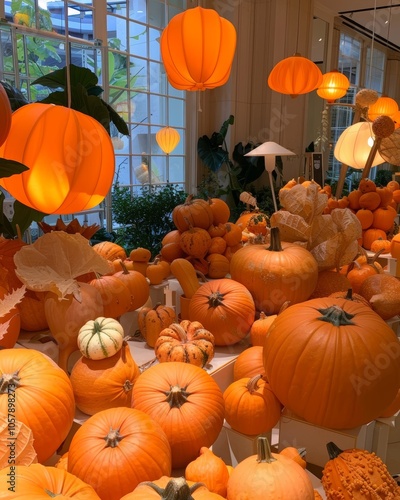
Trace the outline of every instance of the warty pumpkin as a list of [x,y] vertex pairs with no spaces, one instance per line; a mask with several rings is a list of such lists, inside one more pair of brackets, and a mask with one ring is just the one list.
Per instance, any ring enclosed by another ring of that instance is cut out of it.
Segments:
[[301,246],[280,241],[279,229],[275,226],[271,231],[271,239],[270,246],[260,245],[246,245],[235,253],[231,259],[230,268],[231,277],[245,286],[251,293],[258,311],[263,311],[267,314],[277,314],[283,303],[287,301],[294,304],[308,299],[316,287],[318,276],[318,266],[317,262],[311,253]]
[[232,279],[224,278],[207,282],[201,285],[191,298],[189,308],[189,319],[192,321],[198,321],[208,330],[214,335],[215,345],[219,346],[235,344],[247,336],[254,321],[255,315],[255,308],[254,301],[250,293],[244,285]]
[[378,456],[365,450],[358,449],[340,450],[334,443],[330,442],[327,446],[329,456],[329,460],[323,469],[321,481],[326,494],[327,500],[335,500],[339,498],[343,500],[364,500],[367,498],[372,498],[388,500],[394,500],[400,498],[400,487],[391,476],[386,466]]
[[89,359],[85,357],[78,359],[71,371],[70,379],[74,393],[77,408],[87,415],[92,415],[106,409],[120,407],[131,407],[132,401],[132,389],[140,373],[139,369],[131,354],[129,346],[125,341],[121,349],[113,356],[102,359]]
[[96,360],[106,358],[114,355],[122,348],[124,337],[124,330],[120,322],[113,318],[99,317],[87,322],[80,328],[77,339],[78,347],[82,355],[87,358]]
[[221,431],[224,419],[224,402],[222,392],[215,380],[204,370],[192,364],[177,362],[170,362],[153,365],[142,373],[135,383],[133,390],[133,404],[135,408],[148,414],[152,419],[160,424],[166,434],[171,447],[173,468],[179,468],[186,467],[188,463],[197,457],[201,446],[208,447],[212,445]]
[[223,394],[225,405],[225,419],[232,429],[245,435],[249,435],[253,436],[264,433],[270,432],[278,422],[281,414],[282,406],[265,379],[260,374],[250,378],[243,378],[233,382],[226,388]]
[[270,446],[267,438],[260,435],[257,439],[257,454],[249,457],[239,462],[233,470],[228,482],[227,493],[227,500],[264,500],[268,498],[276,500],[314,500],[314,490],[310,479],[306,471],[292,459],[280,454],[271,453]]
[[32,431],[34,439],[34,446],[39,462],[44,462],[50,458],[67,436],[73,422],[75,411],[75,402],[71,383],[67,375],[49,358],[40,352],[32,349],[6,349],[0,351],[0,413],[11,416],[28,426]]
[[0,499],[9,500],[11,499],[20,500],[32,499],[37,500],[47,500],[52,497],[58,497],[62,499],[91,500],[101,500],[93,488],[78,478],[64,470],[53,467],[49,467],[39,464],[33,464],[29,466],[17,466],[13,469],[6,467],[0,471]]
[[348,300],[328,297],[311,300],[290,306],[279,315],[269,330],[264,347],[264,364],[267,378],[276,396],[289,410],[312,424],[335,429],[353,428],[376,419],[394,398],[400,384],[400,347],[395,333],[370,307]]
[[213,334],[204,328],[202,324],[196,321],[183,320],[179,323],[172,323],[161,331],[154,345],[154,351],[159,362],[169,362],[173,361],[189,363],[203,368],[210,363],[214,356],[214,338]]
[[182,232],[180,239],[180,245],[182,249],[187,255],[192,256],[198,258],[204,258],[208,251],[209,247],[211,243],[211,237],[206,229],[191,226],[188,230]]

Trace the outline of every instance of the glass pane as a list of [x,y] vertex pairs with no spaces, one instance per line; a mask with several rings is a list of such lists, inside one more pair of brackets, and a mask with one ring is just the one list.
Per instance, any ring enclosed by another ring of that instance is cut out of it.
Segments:
[[148,75],[147,60],[134,57],[129,57],[130,71],[130,88],[136,90],[148,90]]
[[149,63],[150,69],[150,92],[166,94],[166,83],[164,66],[159,63],[151,62]]
[[152,182],[153,184],[157,183],[158,184],[162,182],[167,182],[167,168],[166,155],[164,156],[152,156],[151,171]]
[[141,24],[130,22],[129,25],[129,51],[133,54],[146,58],[147,56],[147,28]]
[[149,2],[148,17],[148,21],[147,21],[149,25],[161,28],[165,27],[165,7],[164,0],[154,0],[151,2]]
[[107,15],[107,38],[109,47],[115,49],[122,51],[127,51],[128,46],[127,35],[127,23],[126,19],[110,15]]
[[134,122],[139,123],[148,123],[149,119],[148,113],[148,109],[147,104],[148,106],[147,98],[148,100],[148,94],[140,92],[137,92],[134,98],[134,105],[135,103],[134,112]]
[[129,5],[129,18],[138,21],[145,23],[146,21],[147,11],[146,0],[130,0]]
[[169,102],[169,122],[170,126],[177,127],[181,127],[185,125],[184,101],[176,99],[171,99],[170,97]]
[[154,94],[150,94],[150,115],[151,117],[150,122],[156,124],[162,124],[167,125],[167,119],[166,98],[162,96]]
[[14,71],[13,48],[10,29],[8,28],[0,28],[0,67],[4,73],[8,72],[13,73]]
[[176,183],[181,182],[185,180],[184,163],[184,158],[182,157],[171,156],[169,157],[168,180],[171,183]]
[[146,154],[150,151],[149,140],[148,133],[149,135],[149,127],[144,125],[131,126],[131,133],[132,153],[140,155],[144,153]]
[[130,184],[130,160],[129,156],[123,156],[117,155],[115,159],[116,163],[116,167],[115,171],[114,182],[118,182],[121,184]]
[[160,39],[161,35],[161,31],[157,29],[150,28],[149,31],[149,40],[150,52],[149,56],[151,60],[161,61]]

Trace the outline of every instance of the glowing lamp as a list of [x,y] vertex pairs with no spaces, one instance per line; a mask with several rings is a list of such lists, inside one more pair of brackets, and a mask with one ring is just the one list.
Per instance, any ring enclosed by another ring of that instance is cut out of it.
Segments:
[[[334,155],[336,159],[345,165],[358,169],[363,169],[370,155],[370,151],[374,144],[375,138],[371,128],[371,124],[367,122],[358,122],[345,129],[339,137],[334,150]],[[377,151],[370,167],[386,162]]]
[[296,53],[295,55],[284,59],[277,64],[275,66],[270,73],[268,79],[268,84],[271,89],[283,94],[287,94],[295,97],[300,94],[304,94],[312,91],[318,88],[322,82],[323,76],[320,70],[316,64],[310,60]]
[[345,95],[350,85],[348,78],[337,70],[332,71],[324,74],[321,85],[317,88],[317,95],[331,103]]
[[74,213],[95,207],[105,198],[112,184],[115,166],[115,159],[113,147],[110,137],[103,126],[92,117],[69,108],[50,104],[33,103],[24,106],[13,112],[10,132],[0,151],[0,156],[26,165],[30,169],[20,174],[1,179],[0,185],[21,203],[46,214],[67,214]]
[[394,114],[391,118],[393,119],[395,126],[396,129],[400,127],[400,110],[395,113]]
[[175,88],[182,90],[194,91],[214,88],[225,84],[229,77],[236,46],[236,31],[232,23],[218,15],[215,10],[196,7],[185,11],[173,17],[163,31],[161,37],[161,55],[169,83]]
[[177,130],[171,127],[167,126],[159,130],[156,134],[156,141],[159,146],[164,153],[169,154],[176,148],[180,141],[180,136]]
[[382,96],[377,99],[377,101],[368,108],[368,120],[374,121],[377,117],[382,116],[388,116],[392,118],[395,113],[400,109],[396,101],[390,97]]

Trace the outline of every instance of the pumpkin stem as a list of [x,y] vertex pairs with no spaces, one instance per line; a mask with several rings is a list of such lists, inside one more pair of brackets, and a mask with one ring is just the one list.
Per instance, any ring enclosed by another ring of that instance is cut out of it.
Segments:
[[277,460],[272,456],[269,442],[267,437],[263,436],[259,436],[257,439],[257,462],[260,463],[271,463],[275,461]]
[[176,386],[171,386],[170,390],[165,392],[166,397],[166,402],[168,402],[170,406],[170,408],[180,408],[183,404],[187,402],[187,399],[190,394],[190,393],[186,391],[186,387],[184,388],[174,385]]
[[345,299],[349,300],[353,300],[353,289],[351,288],[350,287],[347,291],[347,295],[346,293]]
[[49,497],[54,498],[60,495],[55,493],[47,489],[44,489],[44,491]]
[[14,392],[14,389],[20,386],[20,379],[18,376],[18,371],[15,372],[11,374],[9,374],[3,373],[1,377],[0,378],[0,394],[5,394],[10,392]]
[[247,390],[252,394],[257,391],[258,387],[258,381],[263,378],[263,377],[262,373],[251,378],[250,379],[247,383],[246,386]]
[[106,437],[104,439],[106,443],[106,448],[109,447],[113,448],[117,447],[119,442],[125,437],[119,433],[119,429],[114,429],[110,428],[110,430]]
[[324,309],[316,309],[323,315],[317,319],[323,321],[328,322],[335,326],[354,325],[354,324],[351,320],[354,316],[354,314],[350,314],[338,306],[334,305]]
[[209,296],[209,307],[213,307],[215,308],[223,304],[223,298],[225,294],[218,291],[214,292]]
[[335,443],[331,442],[330,442],[326,445],[327,447],[329,457],[331,460],[336,458],[343,452]]
[[302,448],[297,448],[297,450],[299,454],[300,457],[304,459],[306,456],[306,448],[304,447],[300,447]]
[[187,334],[183,327],[178,323],[176,321],[169,326],[170,330],[171,329],[177,333],[178,333],[181,343],[186,343],[188,339],[187,338]]
[[282,244],[281,246],[280,232],[278,227],[272,227],[270,231],[270,245],[267,249],[267,250],[272,251],[277,251],[275,252],[283,251]]
[[140,483],[146,485],[150,487],[157,492],[161,500],[193,500],[192,493],[201,486],[204,486],[204,484],[198,482],[194,483],[190,488],[184,477],[170,479],[165,488],[162,488],[154,483],[148,482]]
[[133,385],[130,380],[127,379],[124,383],[123,385],[123,389],[126,393],[131,391],[133,387]]

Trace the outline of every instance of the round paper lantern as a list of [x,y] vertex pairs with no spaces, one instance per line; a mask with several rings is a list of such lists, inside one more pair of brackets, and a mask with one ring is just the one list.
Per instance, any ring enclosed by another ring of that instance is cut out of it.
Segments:
[[400,110],[398,110],[398,111],[394,113],[395,114],[390,117],[393,119],[395,126],[396,129],[400,127]]
[[176,148],[180,141],[180,136],[177,130],[171,127],[167,126],[160,130],[156,134],[156,139],[157,143],[164,153],[169,154]]
[[283,94],[288,94],[294,97],[300,94],[304,94],[312,91],[316,89],[321,85],[323,77],[321,72],[317,65],[310,60],[297,53],[295,55],[284,59],[275,66],[270,73],[268,79],[268,84],[271,89]]
[[393,116],[399,109],[397,102],[393,99],[389,97],[383,96],[379,97],[377,101],[369,107],[368,112],[368,116],[369,120],[373,121],[379,116],[383,115],[388,116],[392,118]]
[[0,183],[15,199],[32,208],[44,213],[70,214],[95,207],[105,198],[112,184],[115,166],[115,158],[112,142],[104,127],[95,119],[87,115],[66,107],[49,104],[35,103],[23,106],[12,114],[12,125],[6,141],[0,149],[0,156],[26,165],[30,169],[21,174],[1,179]]
[[174,88],[192,91],[210,89],[225,84],[229,77],[236,46],[236,32],[234,26],[227,20],[219,16],[215,10],[196,7],[174,16],[163,31],[161,38],[161,52],[162,58],[169,82]]
[[317,88],[317,95],[331,103],[345,95],[350,85],[348,78],[337,70],[332,71],[324,74],[321,85]]
[[[345,165],[358,169],[363,169],[369,156],[371,148],[375,139],[372,130],[371,124],[367,122],[358,122],[345,129],[339,137],[334,150],[334,155],[336,159]],[[371,167],[385,162],[378,152],[377,152],[373,160]]]
[[9,133],[11,125],[12,115],[12,111],[10,103],[6,92],[2,84],[0,82],[0,115],[1,119],[0,126],[0,147],[4,143]]

